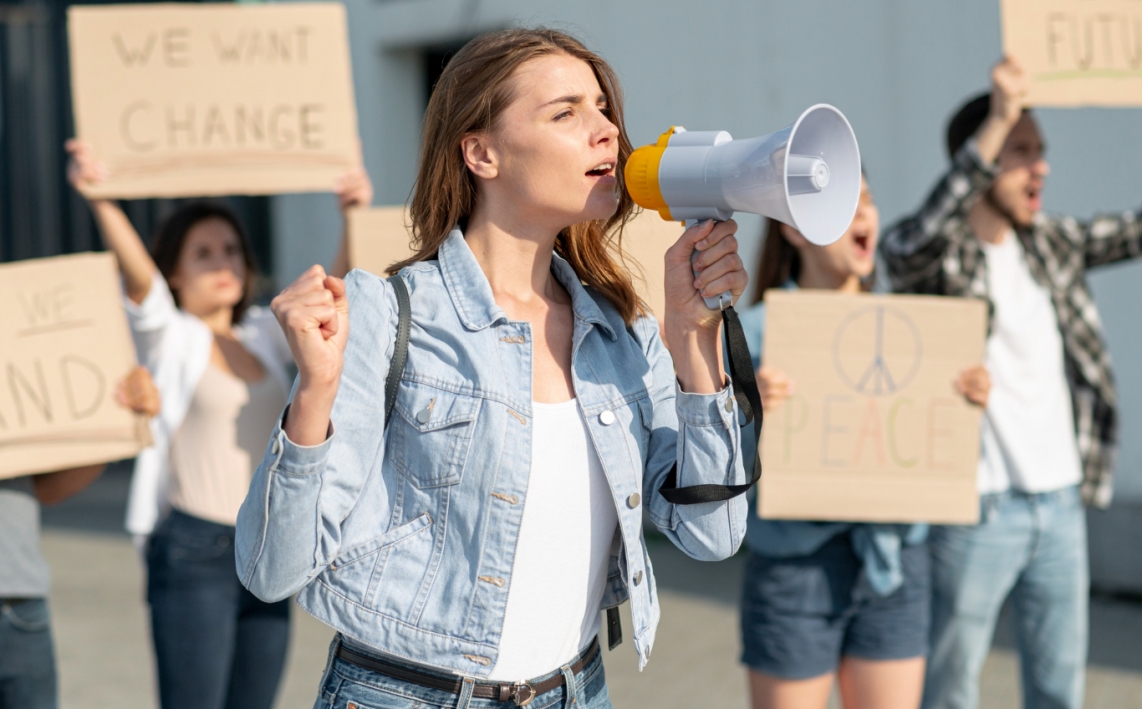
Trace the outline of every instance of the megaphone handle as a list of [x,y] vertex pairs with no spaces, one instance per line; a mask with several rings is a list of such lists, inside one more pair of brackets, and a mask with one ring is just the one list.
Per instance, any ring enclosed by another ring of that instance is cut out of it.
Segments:
[[[713,298],[702,296],[706,305],[710,310],[721,311],[732,305],[733,301],[731,291],[726,291]],[[688,229],[705,220],[693,219],[686,219],[683,225]],[[700,253],[697,249],[692,253],[691,260],[692,264]],[[693,275],[698,276],[698,272],[695,270]]]

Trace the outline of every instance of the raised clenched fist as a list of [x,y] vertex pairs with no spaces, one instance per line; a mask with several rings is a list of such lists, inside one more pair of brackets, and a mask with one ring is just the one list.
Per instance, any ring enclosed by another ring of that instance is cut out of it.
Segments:
[[992,91],[989,115],[1012,127],[1020,118],[1025,107],[1030,87],[1030,77],[1019,61],[1011,57],[1005,57],[992,69]]
[[284,332],[299,371],[299,389],[317,388],[322,389],[336,388],[343,366],[343,355],[349,335],[348,302],[344,283],[341,279],[329,276],[320,265],[314,265],[273,299],[271,308]]

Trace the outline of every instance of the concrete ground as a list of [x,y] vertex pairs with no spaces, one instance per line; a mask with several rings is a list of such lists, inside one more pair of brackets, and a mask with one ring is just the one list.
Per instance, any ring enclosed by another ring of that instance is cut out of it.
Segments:
[[[114,469],[91,489],[71,501],[45,511],[43,547],[53,569],[53,608],[63,709],[150,709],[156,705],[140,559],[121,527],[127,472]],[[663,617],[651,662],[640,675],[630,641],[604,656],[612,700],[617,709],[643,708],[747,707],[744,673],[736,661],[739,650],[736,607],[742,565],[740,557],[713,565],[690,560],[664,541],[650,546],[659,583]],[[1092,637],[1086,708],[1091,709],[1142,709],[1142,601],[1097,597],[1092,600]],[[327,628],[295,608],[289,664],[277,709],[307,709],[312,706],[331,634]],[[982,678],[982,709],[1005,709],[1019,707],[1018,665],[1006,624],[1002,623]]]

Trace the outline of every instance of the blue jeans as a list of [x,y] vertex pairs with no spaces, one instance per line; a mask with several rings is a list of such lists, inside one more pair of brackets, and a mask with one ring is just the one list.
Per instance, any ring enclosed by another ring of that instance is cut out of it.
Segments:
[[283,670],[289,641],[289,600],[268,604],[259,600],[242,586],[236,572],[234,550],[234,528],[174,511],[156,528],[148,544],[148,599],[151,609],[152,631],[157,664],[160,702],[163,709],[271,709]]
[[0,601],[0,709],[56,709],[58,704],[56,670],[48,604],[44,598],[14,601]]
[[[466,681],[460,694],[426,687],[384,675],[337,658],[335,654],[340,642],[340,636],[336,636],[331,644],[328,662],[314,709],[516,709],[518,705],[511,701],[502,702],[495,699],[471,697],[472,681]],[[607,688],[600,651],[579,673],[571,673],[570,668],[577,660],[544,676],[531,680],[534,684],[562,673],[565,680],[564,685],[537,696],[527,705],[529,709],[612,709]],[[434,671],[427,667],[399,662],[390,657],[384,657],[385,661],[455,680],[457,675]]]
[[923,709],[974,709],[978,704],[978,677],[989,651],[999,611],[1009,594],[1012,599],[1021,665],[1023,700],[1025,709],[1080,709],[1083,701],[1088,638],[1089,575],[1085,514],[1077,487],[1041,494],[1006,493],[983,496],[980,525],[933,527],[929,540],[933,563],[933,610],[932,649],[928,664]]

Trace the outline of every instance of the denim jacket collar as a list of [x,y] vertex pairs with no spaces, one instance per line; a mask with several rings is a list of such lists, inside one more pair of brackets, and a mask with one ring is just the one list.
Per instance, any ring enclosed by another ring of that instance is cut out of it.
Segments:
[[[464,325],[471,330],[482,330],[501,320],[507,320],[507,316],[495,302],[490,284],[466,242],[461,230],[457,227],[452,229],[439,249],[438,258],[446,287]],[[569,263],[553,253],[552,272],[571,296],[573,311],[577,320],[598,326],[614,342],[617,338],[615,331],[595,301],[588,293]]]

